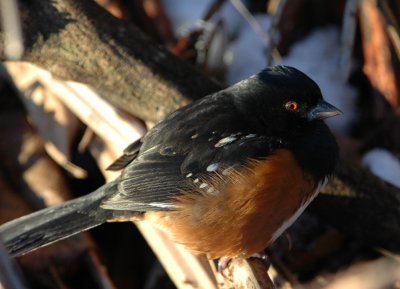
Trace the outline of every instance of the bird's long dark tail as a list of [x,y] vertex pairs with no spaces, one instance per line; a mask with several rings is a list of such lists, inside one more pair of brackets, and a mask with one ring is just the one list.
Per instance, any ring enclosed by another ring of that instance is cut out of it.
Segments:
[[43,246],[97,226],[105,222],[112,217],[113,212],[98,207],[104,198],[117,191],[117,181],[114,181],[101,187],[95,191],[89,194],[76,199],[71,200],[57,206],[47,208],[19,218],[11,221],[0,226],[0,238],[10,254],[14,256],[17,256]]

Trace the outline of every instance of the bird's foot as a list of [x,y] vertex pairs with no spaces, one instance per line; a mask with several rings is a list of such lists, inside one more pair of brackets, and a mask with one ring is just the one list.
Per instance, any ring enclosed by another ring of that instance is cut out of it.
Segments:
[[218,272],[222,273],[228,266],[232,259],[231,257],[224,256],[222,257],[218,260]]
[[231,257],[223,256],[218,261],[217,267],[218,271],[223,277],[224,278],[230,280],[231,278],[230,274],[229,273],[228,267],[232,259]]

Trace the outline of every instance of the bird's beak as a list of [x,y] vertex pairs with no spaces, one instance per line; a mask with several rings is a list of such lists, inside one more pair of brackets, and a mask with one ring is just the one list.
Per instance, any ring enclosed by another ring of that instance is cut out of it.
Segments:
[[342,114],[342,111],[337,108],[334,106],[322,100],[318,102],[318,103],[312,110],[308,112],[307,117],[308,120],[319,120],[323,119]]

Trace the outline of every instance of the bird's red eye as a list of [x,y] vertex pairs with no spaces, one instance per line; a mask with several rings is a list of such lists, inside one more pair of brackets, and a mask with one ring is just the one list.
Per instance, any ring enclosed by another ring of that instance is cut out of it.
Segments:
[[298,109],[298,105],[297,102],[291,101],[290,101],[286,103],[285,106],[286,110],[291,111],[296,111]]

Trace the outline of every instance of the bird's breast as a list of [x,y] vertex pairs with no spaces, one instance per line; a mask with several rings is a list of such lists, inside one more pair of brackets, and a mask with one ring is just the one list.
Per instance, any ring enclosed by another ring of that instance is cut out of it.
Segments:
[[182,243],[194,252],[207,254],[212,259],[224,256],[232,257],[241,256],[247,257],[262,250],[277,238],[298,216],[314,196],[316,191],[316,184],[312,177],[305,173],[298,164],[289,150],[282,149],[262,160],[249,160],[245,166],[229,170],[229,173],[216,172],[199,181],[199,185],[177,197],[175,201],[179,208],[175,211],[161,212],[146,212],[145,219],[149,220],[168,233],[175,242]]

